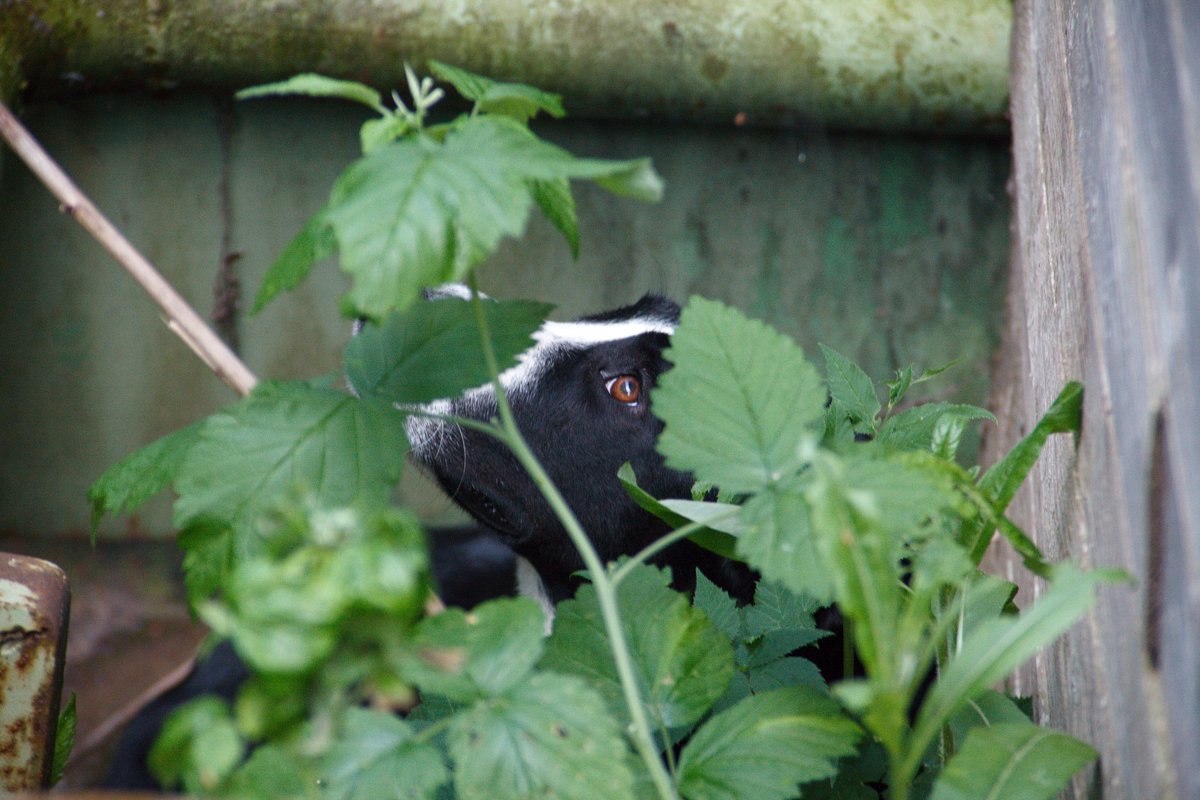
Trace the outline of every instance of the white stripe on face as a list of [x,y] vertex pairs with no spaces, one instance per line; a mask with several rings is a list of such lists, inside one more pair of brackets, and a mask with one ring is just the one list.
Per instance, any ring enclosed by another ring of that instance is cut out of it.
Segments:
[[565,322],[547,321],[534,335],[535,345],[519,356],[517,365],[506,370],[500,376],[501,384],[510,395],[519,395],[536,381],[545,367],[557,355],[565,351],[584,349],[593,345],[619,341],[649,333],[674,334],[675,325],[667,320],[648,318],[633,318],[628,320]]

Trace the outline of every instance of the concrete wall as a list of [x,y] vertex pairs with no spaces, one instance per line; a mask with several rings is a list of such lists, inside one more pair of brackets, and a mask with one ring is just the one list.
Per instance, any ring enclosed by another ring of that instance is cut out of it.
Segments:
[[[820,340],[860,360],[878,378],[910,360],[924,367],[964,358],[950,380],[952,397],[979,403],[987,396],[989,357],[997,344],[1008,249],[1008,144],[1001,140],[916,138],[794,130],[567,122],[540,131],[577,153],[609,157],[651,156],[668,183],[665,202],[649,207],[584,186],[577,191],[583,243],[578,263],[551,226],[538,219],[520,242],[509,242],[481,271],[482,287],[497,296],[549,299],[564,317],[631,301],[645,291],[718,297],[776,325],[811,348]],[[161,326],[152,305],[103,252],[68,221],[24,168],[7,154],[0,175],[0,416],[0,532],[41,535],[82,534],[88,527],[87,487],[112,461],[154,438],[210,412],[234,397]],[[325,198],[333,178],[356,154],[359,111],[334,103],[266,101],[235,105],[202,95],[105,96],[28,107],[25,120],[79,183],[202,313],[214,310],[214,285],[223,274],[238,279],[247,306],[268,264]],[[330,263],[298,291],[280,299],[258,316],[228,321],[252,370],[264,377],[306,378],[335,369],[349,326],[337,316],[337,297],[346,284]],[[106,535],[169,533],[166,503],[159,501],[134,518],[105,523]],[[408,477],[404,496],[432,520],[456,516],[435,489]]]

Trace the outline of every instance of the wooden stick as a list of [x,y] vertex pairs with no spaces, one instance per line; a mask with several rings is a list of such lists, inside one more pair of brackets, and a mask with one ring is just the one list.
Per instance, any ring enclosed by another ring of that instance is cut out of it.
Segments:
[[257,383],[257,379],[246,366],[162,276],[124,237],[80,190],[20,123],[4,104],[0,101],[0,134],[60,202],[60,210],[70,215],[100,243],[134,279],[147,291],[166,316],[165,323],[218,377],[240,395],[246,396]]

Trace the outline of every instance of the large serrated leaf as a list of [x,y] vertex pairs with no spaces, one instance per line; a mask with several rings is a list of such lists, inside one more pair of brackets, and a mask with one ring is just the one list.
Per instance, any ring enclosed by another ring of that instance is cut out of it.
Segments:
[[544,617],[541,608],[527,598],[491,600],[467,613],[459,609],[451,609],[422,621],[415,633],[413,654],[403,660],[400,670],[405,679],[425,692],[456,702],[468,702],[481,698],[499,695],[526,678],[543,653]]
[[250,524],[287,494],[301,488],[311,491],[317,502],[330,507],[384,502],[398,479],[407,447],[400,414],[382,402],[358,399],[336,391],[304,384],[263,382],[247,399],[207,419],[180,468],[175,488],[180,495],[175,506],[175,524],[182,526],[203,515],[228,520],[235,525]]
[[427,742],[414,741],[412,727],[392,713],[353,708],[346,711],[338,737],[321,761],[323,796],[335,800],[377,800],[384,798],[399,800],[433,800],[440,786],[448,781],[449,774],[437,749]]
[[632,800],[634,779],[627,760],[628,748],[617,724],[597,693],[576,677],[538,673],[500,697],[478,703],[455,716],[448,735],[449,752],[455,763],[454,781],[459,797],[495,800],[522,800],[533,797],[554,797],[563,800],[594,800],[599,790],[607,800]]
[[[468,389],[487,383],[490,375],[472,305],[454,298],[416,305],[391,315],[379,326],[368,325],[346,345],[345,356],[347,377],[357,393],[381,398],[394,403],[414,404],[457,395]],[[515,363],[516,357],[532,345],[532,336],[551,309],[550,305],[521,301],[485,301],[484,306],[496,359],[501,370]]]
[[854,753],[861,731],[833,700],[808,687],[791,687],[753,696],[718,714],[701,727],[684,749],[679,762],[680,792],[689,800],[783,800],[797,796],[797,784],[830,776],[836,772],[835,759]]
[[[667,574],[645,565],[633,569],[620,584],[617,600],[643,703],[652,722],[670,728],[691,724],[701,717],[723,693],[733,672],[733,655],[729,640],[716,629],[704,613],[692,607],[684,596],[667,587]],[[581,588],[575,599],[558,604],[554,628],[541,667],[581,676],[600,689],[616,714],[625,714],[623,696],[594,588],[589,585]]]
[[1065,734],[1041,728],[1028,722],[1008,722],[973,729],[960,749],[946,766],[934,785],[931,800],[1050,800],[1061,790],[1076,772],[1097,757],[1096,751],[1086,744]]
[[782,480],[801,466],[801,444],[815,437],[809,426],[824,415],[825,390],[817,373],[794,342],[769,327],[715,301],[693,298],[684,310],[666,356],[675,366],[663,376],[653,395],[653,412],[667,424],[657,445],[672,467],[694,472],[698,478],[729,492],[757,492]]
[[88,491],[88,498],[93,507],[92,524],[93,532],[105,513],[131,512],[172,484],[191,447],[198,440],[202,421],[169,434],[134,452],[107,469]]
[[765,580],[777,582],[794,592],[808,594],[824,604],[832,601],[834,585],[830,571],[817,545],[810,518],[810,509],[800,486],[776,488],[772,486],[753,497],[745,506],[747,529],[737,542],[738,555],[760,571]]

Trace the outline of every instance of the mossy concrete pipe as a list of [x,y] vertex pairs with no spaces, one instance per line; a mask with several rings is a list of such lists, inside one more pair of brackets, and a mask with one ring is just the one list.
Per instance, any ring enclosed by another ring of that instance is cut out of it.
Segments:
[[154,0],[0,0],[0,98],[27,90],[36,97],[97,88],[200,86],[226,90],[311,70],[361,80],[382,88],[403,86],[402,63],[420,68],[432,57],[492,76],[531,83],[564,94],[573,114],[604,117],[642,117],[766,125],[818,124],[841,128],[952,131],[996,131],[1006,127],[1011,0],[775,0],[668,0],[651,4],[636,0],[548,0],[533,4],[518,0],[213,0],[161,2]]

